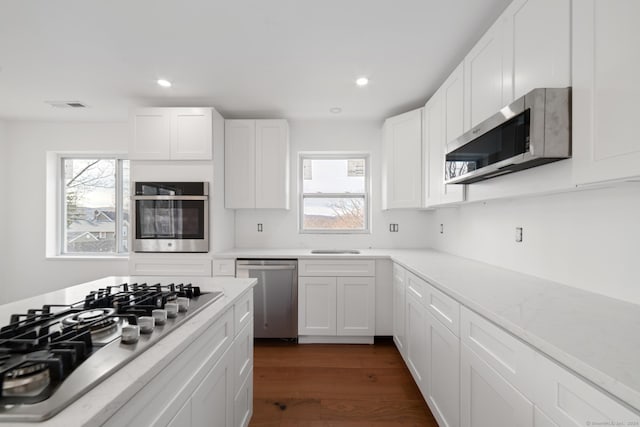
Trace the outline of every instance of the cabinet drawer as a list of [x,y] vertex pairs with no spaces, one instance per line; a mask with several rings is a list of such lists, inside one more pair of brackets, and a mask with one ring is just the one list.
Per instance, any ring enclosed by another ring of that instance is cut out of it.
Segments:
[[425,306],[428,297],[429,287],[428,283],[412,273],[408,272],[406,274],[406,291],[408,296],[411,296],[422,305]]
[[248,324],[253,324],[253,287],[243,295],[234,305],[234,333],[237,334]]
[[462,306],[461,315],[461,340],[482,359],[514,386],[529,399],[533,401],[534,389],[534,350],[523,343],[502,329],[466,308]]
[[239,391],[234,400],[234,427],[247,427],[251,419],[253,411],[253,370],[250,371],[245,381],[241,386]]
[[235,276],[235,259],[213,259],[213,276]]
[[640,414],[631,411],[586,382],[541,354],[535,354],[536,370],[536,405],[555,423],[561,427],[574,427],[592,425],[637,425],[640,420]]
[[299,261],[299,276],[350,276],[371,277],[375,276],[375,260],[318,260],[304,259]]
[[426,300],[426,306],[430,313],[450,330],[457,337],[459,337],[460,309],[460,304],[455,300],[432,286],[428,285],[428,294]]

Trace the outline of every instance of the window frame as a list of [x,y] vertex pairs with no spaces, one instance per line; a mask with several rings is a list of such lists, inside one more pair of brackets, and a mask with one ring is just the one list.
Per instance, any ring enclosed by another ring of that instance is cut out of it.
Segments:
[[[56,193],[57,215],[56,252],[58,257],[69,258],[121,258],[128,257],[132,251],[122,251],[124,241],[126,240],[130,249],[129,232],[126,237],[122,235],[124,216],[124,191],[123,161],[129,161],[128,155],[121,153],[97,152],[59,152],[56,161],[57,189]],[[116,200],[115,239],[116,250],[112,252],[66,252],[67,236],[65,225],[67,211],[65,184],[65,169],[64,162],[69,159],[102,159],[115,161],[115,196]],[[131,165],[129,165],[129,175],[131,170]],[[128,187],[131,188],[131,182]]]
[[[366,152],[300,152],[298,160],[298,183],[299,193],[298,208],[299,212],[298,219],[298,230],[299,234],[371,234],[371,198],[370,153]],[[365,193],[304,193],[304,159],[319,160],[339,160],[364,159],[365,163],[365,181],[364,185],[365,189]],[[345,198],[345,199],[362,197],[365,211],[364,218],[364,228],[355,230],[343,229],[332,230],[330,229],[304,229],[304,205],[305,195],[308,198]]]

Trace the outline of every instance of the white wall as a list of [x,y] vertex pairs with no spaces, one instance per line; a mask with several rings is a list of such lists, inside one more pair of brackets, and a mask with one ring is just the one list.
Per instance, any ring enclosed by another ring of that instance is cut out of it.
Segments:
[[6,239],[1,242],[9,248],[1,283],[0,303],[6,302],[42,293],[105,276],[127,274],[127,260],[102,259],[96,260],[45,259],[45,213],[46,151],[101,151],[105,150],[127,152],[127,123],[57,123],[35,122],[7,122],[6,127],[6,145],[10,154],[6,159],[8,163],[7,172],[10,177],[7,198],[2,198],[8,227]]
[[[640,304],[640,284],[638,265],[640,257],[640,183],[626,183],[606,188],[594,189],[527,198],[479,202],[452,209],[441,209],[435,212],[427,223],[434,248],[598,293]],[[515,243],[515,227],[523,227],[523,243]],[[444,234],[439,233],[440,223],[444,224]]]
[[[382,124],[376,121],[313,120],[290,121],[291,163],[291,207],[290,211],[280,210],[236,210],[236,246],[242,248],[299,248],[355,248],[422,247],[428,246],[426,230],[424,226],[427,216],[426,212],[414,211],[382,211],[380,198],[381,192],[381,182],[380,178],[382,142]],[[370,162],[372,185],[372,234],[356,235],[343,234],[337,235],[303,234],[298,233],[298,169],[299,153],[307,151],[345,151],[370,153]],[[389,223],[399,223],[399,233],[389,233]],[[263,223],[263,232],[257,232],[257,223]]]

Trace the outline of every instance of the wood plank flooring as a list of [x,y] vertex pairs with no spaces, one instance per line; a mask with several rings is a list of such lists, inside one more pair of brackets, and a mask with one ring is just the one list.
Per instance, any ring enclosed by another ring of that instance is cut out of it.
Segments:
[[436,423],[395,346],[390,339],[376,340],[376,345],[300,345],[268,340],[256,340],[254,355],[254,413],[249,427],[302,426],[316,427],[413,426],[438,427]]

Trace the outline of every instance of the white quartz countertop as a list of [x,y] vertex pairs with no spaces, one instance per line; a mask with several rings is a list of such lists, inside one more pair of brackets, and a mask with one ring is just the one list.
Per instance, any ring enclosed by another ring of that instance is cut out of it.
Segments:
[[457,300],[467,307],[487,318],[540,351],[634,408],[640,411],[640,306],[546,280],[433,250],[363,249],[359,255],[312,255],[309,249],[236,249],[214,255],[216,258],[308,258],[312,257],[335,258],[387,258],[401,265]]
[[0,423],[3,426],[13,425],[17,426],[36,425],[44,427],[99,426],[105,422],[147,383],[194,341],[216,320],[248,289],[255,285],[257,279],[238,279],[230,277],[203,278],[199,277],[184,278],[157,276],[114,276],[56,291],[40,296],[19,301],[0,306],[0,319],[7,319],[11,313],[22,313],[24,309],[37,307],[47,303],[65,304],[81,301],[89,291],[102,287],[124,283],[159,283],[190,283],[201,287],[202,291],[222,290],[225,296],[211,304],[128,363],[52,418],[43,422],[33,423]]

